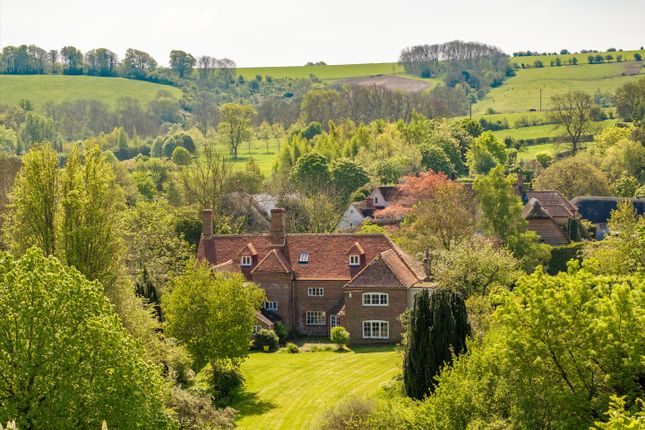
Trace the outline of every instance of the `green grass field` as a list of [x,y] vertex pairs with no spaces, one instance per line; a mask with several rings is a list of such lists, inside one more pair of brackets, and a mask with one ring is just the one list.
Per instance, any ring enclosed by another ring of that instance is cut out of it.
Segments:
[[499,87],[493,89],[480,101],[473,105],[473,114],[484,114],[490,108],[497,112],[527,112],[531,109],[539,109],[539,102],[540,88],[542,92],[542,106],[544,110],[548,110],[550,106],[550,98],[554,95],[574,90],[584,91],[593,95],[597,90],[603,93],[614,93],[618,87],[645,74],[642,69],[640,75],[632,76],[621,76],[622,71],[632,63],[611,63],[611,64],[550,67],[522,70],[517,70],[517,76],[510,78]]
[[265,76],[268,75],[274,78],[308,78],[313,75],[322,80],[332,80],[379,75],[403,74],[405,70],[397,63],[368,63],[366,64],[347,64],[341,65],[311,66],[268,67],[241,68],[237,69],[237,73],[243,76],[247,79],[252,79],[259,75]]
[[549,55],[533,56],[511,57],[510,62],[519,66],[522,64],[533,66],[536,61],[541,61],[545,67],[549,67],[553,59],[560,58],[563,62],[569,62],[573,57],[577,58],[579,64],[588,64],[588,55],[601,55],[604,57],[607,55],[612,55],[615,61],[617,55],[623,55],[624,61],[634,61],[634,53],[639,53],[645,58],[645,50],[629,50],[631,51],[613,52],[604,52],[584,54]]
[[[250,151],[249,148],[249,144],[247,143],[242,144],[238,149],[238,159],[236,160],[231,159],[230,162],[232,163],[234,171],[244,169],[246,163],[251,159],[259,166],[266,178],[270,176],[278,151],[278,144],[277,140],[273,139],[269,141],[268,152],[266,142],[259,140],[254,140],[250,142]],[[229,147],[222,147],[222,150],[227,151]],[[282,144],[286,140],[282,140],[281,143]]]
[[113,107],[120,97],[132,97],[137,99],[144,105],[155,98],[158,92],[162,90],[169,92],[179,100],[182,91],[175,87],[130,79],[80,76],[44,75],[30,75],[26,76],[0,75],[0,104],[17,104],[20,99],[27,99],[39,110],[46,102],[56,102],[73,101],[83,99],[92,99],[101,101]]
[[376,346],[372,347],[355,347],[352,352],[318,352],[293,354],[285,353],[252,353],[241,367],[246,380],[245,395],[232,406],[239,411],[238,429],[243,430],[311,429],[315,424],[321,413],[347,397],[364,397],[374,395],[380,388],[381,384],[390,380],[400,371],[399,357],[393,346]]

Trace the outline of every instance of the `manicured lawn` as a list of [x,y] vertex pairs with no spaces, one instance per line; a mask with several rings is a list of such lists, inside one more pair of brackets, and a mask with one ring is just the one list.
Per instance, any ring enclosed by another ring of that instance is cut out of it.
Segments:
[[258,74],[264,77],[268,75],[274,78],[308,78],[313,75],[322,80],[335,80],[349,78],[386,74],[399,74],[404,73],[403,68],[397,63],[369,63],[365,64],[346,64],[342,65],[310,66],[267,67],[241,68],[237,69],[237,73],[243,76],[247,79],[254,79]]
[[[611,64],[590,65],[586,64],[574,66],[550,67],[522,70],[517,70],[517,75],[506,80],[500,87],[494,88],[480,101],[473,105],[473,114],[484,114],[490,107],[497,112],[527,112],[531,109],[539,109],[539,91],[542,90],[542,108],[547,111],[551,106],[550,99],[553,95],[565,93],[574,90],[578,90],[586,92],[593,96],[598,91],[612,94],[623,84],[639,78],[639,75],[629,76],[620,76],[632,63],[609,63]],[[641,70],[640,76],[644,75],[645,71]]]
[[264,430],[283,429],[309,429],[313,427],[321,413],[341,400],[348,397],[363,397],[375,394],[380,388],[382,384],[390,380],[400,372],[399,356],[392,346],[376,346],[372,347],[355,347],[352,352],[313,352],[293,354],[280,352],[276,353],[252,353],[242,366],[242,371],[246,379],[246,389],[243,397],[232,406],[240,411],[239,429],[260,429]]
[[175,87],[147,82],[121,78],[115,78],[80,76],[46,75],[24,75],[20,76],[6,75],[0,75],[0,104],[17,104],[20,99],[28,99],[36,109],[41,109],[46,102],[56,102],[73,101],[82,99],[91,100],[99,100],[114,108],[118,99],[122,97],[130,97],[138,99],[144,108],[147,103],[155,98],[158,92],[162,90],[168,92],[178,99],[181,97],[181,90]]

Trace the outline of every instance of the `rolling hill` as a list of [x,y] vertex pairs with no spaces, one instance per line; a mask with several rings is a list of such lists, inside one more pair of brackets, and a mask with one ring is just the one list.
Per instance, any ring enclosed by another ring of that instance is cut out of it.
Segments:
[[368,63],[366,64],[322,65],[303,66],[269,67],[238,68],[237,73],[247,79],[254,79],[257,75],[261,75],[262,77],[269,76],[273,78],[308,78],[313,75],[320,79],[325,81],[379,75],[404,74],[403,67],[396,63]]
[[168,92],[178,99],[181,97],[181,90],[175,87],[130,79],[82,76],[44,75],[0,75],[0,104],[17,104],[20,99],[27,99],[39,110],[48,101],[54,102],[73,101],[83,99],[90,99],[99,100],[114,108],[119,98],[129,96],[137,99],[144,105],[155,98],[158,92],[163,90]]

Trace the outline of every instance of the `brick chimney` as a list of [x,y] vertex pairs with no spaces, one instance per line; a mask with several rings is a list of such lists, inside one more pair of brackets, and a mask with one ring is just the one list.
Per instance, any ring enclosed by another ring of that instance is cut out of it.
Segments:
[[522,197],[524,193],[524,177],[522,172],[518,172],[517,174],[517,178],[515,186],[515,190],[516,194],[520,197]]
[[202,225],[202,237],[209,239],[213,236],[213,213],[212,209],[205,209],[201,211]]
[[368,198],[366,198],[365,203],[367,208],[373,208],[374,206],[374,198],[370,197]]
[[286,236],[285,213],[285,209],[281,208],[272,208],[271,211],[271,221],[270,230],[271,242],[271,246],[277,247],[281,247],[285,245]]

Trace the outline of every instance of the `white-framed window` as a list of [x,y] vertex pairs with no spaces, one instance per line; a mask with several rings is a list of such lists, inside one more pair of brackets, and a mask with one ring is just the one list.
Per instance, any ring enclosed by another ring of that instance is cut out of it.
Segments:
[[299,265],[300,264],[307,264],[309,260],[309,253],[307,252],[300,252],[298,260]]
[[382,293],[366,292],[368,293],[363,293],[362,298],[363,306],[389,306],[389,295],[386,293]]
[[363,321],[363,339],[389,339],[389,322],[385,321],[375,320],[370,320],[366,321]]
[[248,267],[252,266],[252,256],[246,256],[246,255],[241,257],[240,264],[243,267]]
[[264,303],[264,309],[269,310],[278,310],[278,302],[276,301],[267,301],[265,302]]
[[306,325],[318,325],[318,326],[327,324],[326,323],[326,313],[323,311],[307,311],[306,314]]
[[254,325],[253,328],[253,334],[257,334],[262,328],[262,326],[260,325]]
[[375,197],[374,200],[375,203],[378,203],[378,197]]
[[324,295],[324,288],[318,287],[309,287],[307,291],[308,296],[317,297],[325,296]]
[[353,255],[349,255],[349,266],[359,266],[360,264],[360,255],[356,255],[352,254]]
[[330,318],[330,328],[332,328],[340,325],[340,317],[337,315],[331,315]]

